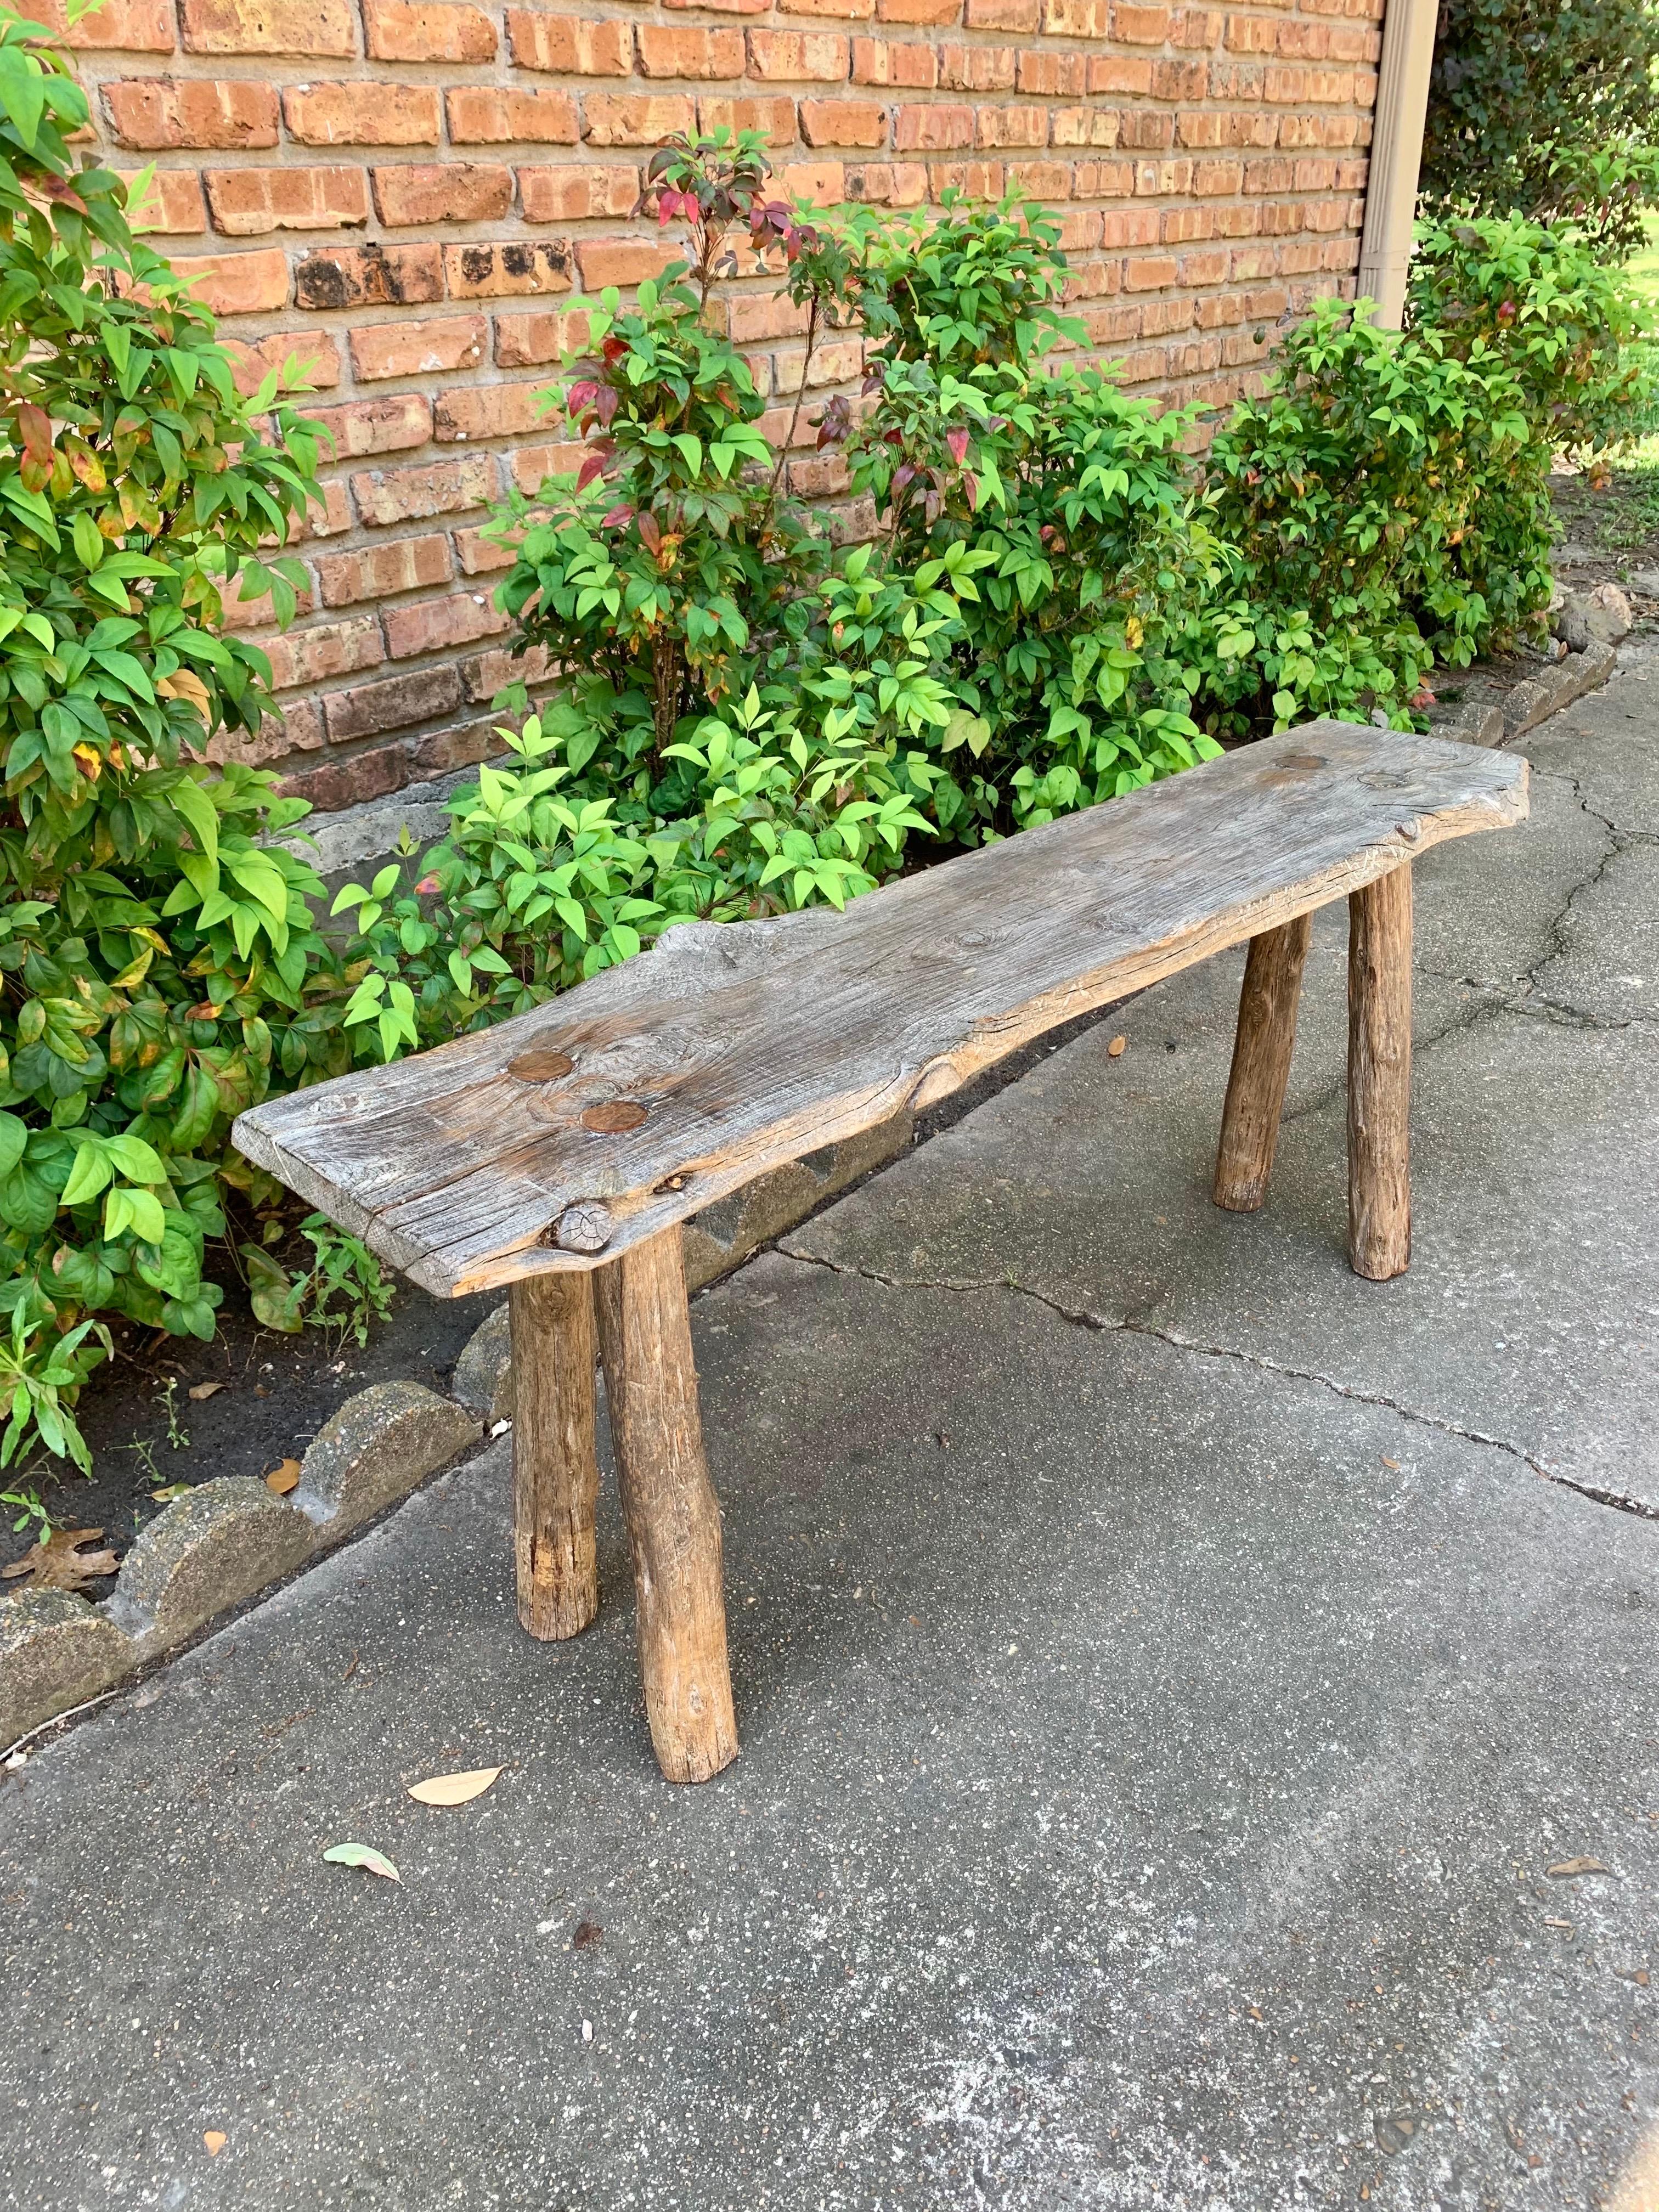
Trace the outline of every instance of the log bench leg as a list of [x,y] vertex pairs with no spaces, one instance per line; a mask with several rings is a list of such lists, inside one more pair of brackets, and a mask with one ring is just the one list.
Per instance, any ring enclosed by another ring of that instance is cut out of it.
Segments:
[[1223,1115],[1213,1189],[1214,1204],[1226,1211],[1253,1212],[1262,1205],[1273,1164],[1291,1058],[1301,984],[1310,939],[1311,915],[1304,915],[1251,939],[1241,995],[1234,1051]]
[[571,1273],[529,1277],[511,1285],[509,1296],[514,1404],[513,1452],[516,1581],[519,1619],[529,1633],[546,1641],[574,1637],[594,1619],[599,1605],[595,1525],[599,1477],[595,1443],[596,1328],[591,1274]]
[[630,1249],[596,1273],[597,1303],[610,1417],[635,1580],[641,1665],[650,1728],[659,1765],[670,1781],[700,1782],[716,1775],[735,1758],[738,1748],[727,1659],[720,1514],[703,1451],[679,1227]]
[[1408,1127],[1411,1080],[1413,886],[1409,863],[1374,881],[1350,897],[1348,1149],[1350,1264],[1360,1276],[1380,1282],[1405,1272],[1410,1258],[1410,1200]]

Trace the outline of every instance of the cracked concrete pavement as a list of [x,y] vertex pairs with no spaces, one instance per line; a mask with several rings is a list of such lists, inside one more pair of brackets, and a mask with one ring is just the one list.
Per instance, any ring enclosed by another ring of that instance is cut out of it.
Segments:
[[[2,2205],[54,2212],[111,2206],[831,2212],[1243,2212],[1363,2203],[1406,2212],[1659,2204],[1653,1976],[1659,1973],[1659,1474],[1654,1455],[1654,866],[1659,813],[1659,656],[1642,640],[1613,684],[1524,742],[1536,769],[1533,826],[1432,853],[1419,865],[1415,1261],[1401,1283],[1360,1285],[1343,1263],[1340,917],[1318,932],[1278,1172],[1261,1215],[1220,1217],[1206,1198],[1240,958],[1213,963],[1128,1006],[699,1301],[693,1316],[713,1464],[722,1492],[741,1759],[713,1785],[675,1791],[655,1776],[638,1695],[624,1540],[607,1490],[599,1622],[569,1646],[537,1647],[514,1622],[505,1441],[0,1780]],[[471,1808],[434,1813],[403,1794],[427,1772],[501,1762],[501,1780]],[[399,1887],[320,1861],[347,1837],[391,1853]]]

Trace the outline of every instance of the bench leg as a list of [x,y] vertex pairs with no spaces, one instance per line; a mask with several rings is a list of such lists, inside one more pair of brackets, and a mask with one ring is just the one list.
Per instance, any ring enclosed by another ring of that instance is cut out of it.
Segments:
[[672,1782],[708,1780],[733,1760],[738,1749],[727,1659],[720,1513],[703,1451],[679,1227],[631,1249],[597,1273],[597,1300],[611,1430],[635,1572],[641,1673],[653,1746],[663,1774]]
[[515,1282],[509,1291],[514,1400],[513,1448],[515,1561],[519,1619],[532,1635],[546,1641],[574,1637],[594,1619],[599,1605],[595,1525],[599,1478],[595,1443],[596,1331],[592,1275],[586,1272],[541,1275]]
[[1410,1258],[1410,1197],[1408,1130],[1411,1079],[1413,872],[1407,863],[1350,896],[1348,1144],[1349,1151],[1349,1251],[1352,1269],[1365,1279],[1385,1281],[1406,1271]]
[[1294,1042],[1299,995],[1311,930],[1311,915],[1304,915],[1250,940],[1240,1002],[1234,1050],[1224,1111],[1213,1188],[1213,1203],[1227,1211],[1254,1212],[1262,1204],[1273,1164]]

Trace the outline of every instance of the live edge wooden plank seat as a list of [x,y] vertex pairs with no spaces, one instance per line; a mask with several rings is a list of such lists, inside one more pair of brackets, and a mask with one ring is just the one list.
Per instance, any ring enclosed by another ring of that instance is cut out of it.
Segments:
[[641,1660],[653,1747],[670,1779],[700,1781],[722,1770],[738,1748],[726,1656],[719,1512],[703,1451],[681,1247],[684,1219],[771,1169],[950,1093],[976,1072],[1046,1031],[1248,939],[1249,944],[1213,1194],[1236,1212],[1261,1206],[1272,1164],[1313,911],[1349,899],[1349,1256],[1360,1275],[1382,1281],[1408,1264],[1412,860],[1437,842],[1525,818],[1527,763],[1507,754],[1322,720],[1213,761],[1173,779],[897,881],[852,903],[743,925],[677,927],[651,951],[529,1014],[414,1058],[269,1102],[240,1117],[234,1139],[246,1154],[428,1291],[443,1297],[509,1285],[514,1386],[514,1455],[519,1617],[538,1638],[573,1637],[596,1614],[595,1361],[602,1362],[636,1584]]

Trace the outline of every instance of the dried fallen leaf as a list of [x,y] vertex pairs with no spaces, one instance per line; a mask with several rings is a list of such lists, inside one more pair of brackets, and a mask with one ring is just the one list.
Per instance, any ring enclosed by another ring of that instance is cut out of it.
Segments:
[[572,1939],[573,1948],[579,1949],[592,1948],[601,1942],[604,1931],[602,1925],[592,1921],[585,1919],[577,1925]]
[[1650,1986],[1650,1976],[1649,1968],[1644,1966],[1630,1969],[1613,1969],[1616,1978],[1626,1980],[1644,1988]]
[[180,1481],[150,1492],[151,1501],[157,1504],[167,1504],[178,1498],[189,1494],[192,1486],[187,1482]]
[[226,2146],[228,2137],[222,2131],[210,2130],[204,2132],[203,2140],[210,2157],[216,2157]]
[[1109,1057],[1115,1058],[1122,1055],[1127,1047],[1127,1036],[1121,1033],[1111,1039],[1107,1048]]
[[428,1806],[452,1808],[471,1802],[489,1790],[502,1770],[500,1765],[433,1777],[407,1786],[407,1795]]
[[0,1570],[4,1578],[27,1577],[27,1587],[35,1589],[58,1589],[74,1591],[116,1572],[119,1561],[112,1548],[85,1553],[80,1547],[99,1542],[105,1532],[100,1529],[55,1529],[47,1540],[33,1547],[21,1559]]
[[190,1389],[188,1395],[191,1401],[201,1401],[208,1399],[227,1387],[222,1382],[213,1381],[197,1384]]
[[1612,1870],[1594,1856],[1578,1856],[1558,1862],[1548,1866],[1546,1870],[1547,1875],[1552,1878],[1566,1879],[1593,1874],[1607,1874]]
[[1383,1466],[1394,1471],[1400,1471],[1402,1463],[1395,1459],[1383,1455],[1382,1462]]
[[400,1876],[394,1864],[380,1852],[370,1847],[353,1842],[346,1842],[328,1848],[321,1854],[325,1861],[360,1868],[397,1883],[400,1881]]
[[297,1486],[301,1478],[301,1462],[293,1458],[286,1458],[264,1477],[266,1486],[279,1496],[287,1494]]

